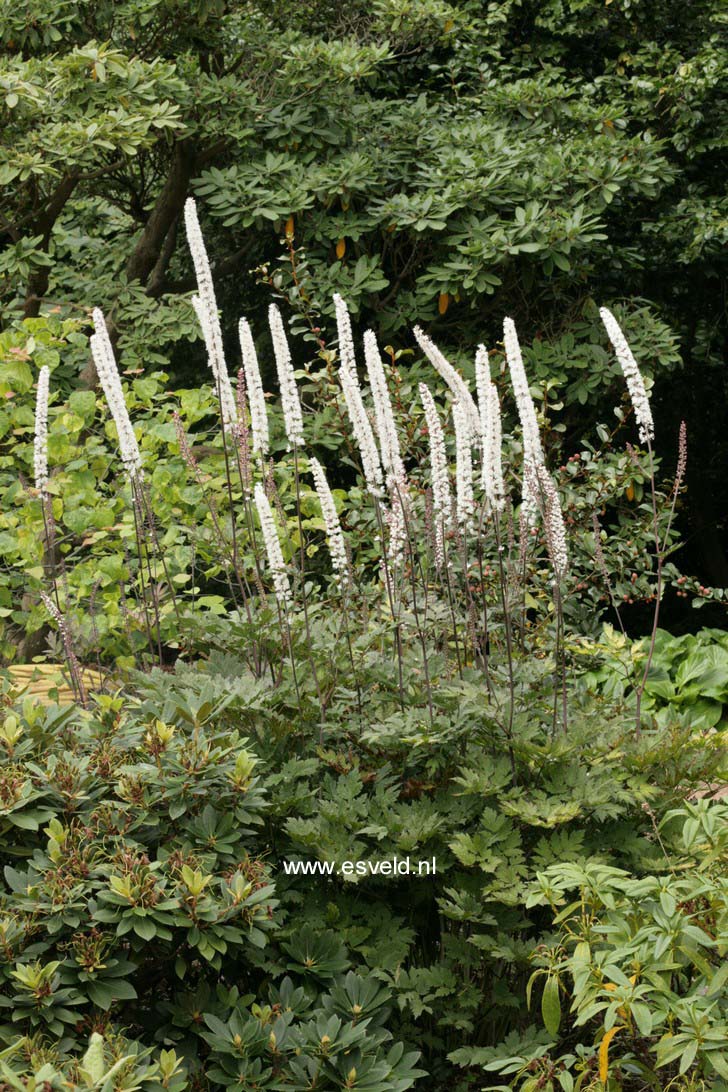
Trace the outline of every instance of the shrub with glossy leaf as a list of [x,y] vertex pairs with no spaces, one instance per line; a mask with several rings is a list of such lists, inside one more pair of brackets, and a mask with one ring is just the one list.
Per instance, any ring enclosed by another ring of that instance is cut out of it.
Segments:
[[[394,1041],[386,1025],[388,992],[382,984],[350,972],[347,955],[299,987],[287,976],[274,988],[270,978],[282,976],[281,954],[266,957],[266,945],[282,924],[268,866],[253,846],[267,807],[255,756],[245,738],[219,719],[233,694],[221,698],[204,686],[198,690],[170,687],[159,704],[153,691],[140,699],[99,696],[93,710],[39,706],[29,699],[6,717],[1,735],[0,822],[4,878],[0,901],[0,1043],[0,1082],[18,1089],[31,1072],[44,1087],[129,1088],[242,1087],[307,1089],[364,1087],[371,1092],[409,1088],[418,1074],[415,1054]],[[305,934],[290,942],[290,967],[305,977],[298,953]]]

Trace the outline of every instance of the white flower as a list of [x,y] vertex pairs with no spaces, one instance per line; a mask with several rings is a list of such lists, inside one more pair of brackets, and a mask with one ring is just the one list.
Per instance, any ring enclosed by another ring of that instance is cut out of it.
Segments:
[[260,370],[250,327],[246,319],[242,317],[239,322],[239,335],[244,373],[251,418],[252,440],[253,451],[263,456],[269,451],[269,432],[266,405]]
[[339,583],[349,576],[349,564],[342,530],[335,504],[324,470],[317,459],[311,458],[309,462],[326,527],[326,532],[329,549],[336,577]]
[[142,478],[142,465],[140,452],[126,405],[116,362],[103,314],[99,308],[93,310],[93,317],[95,332],[90,339],[90,345],[98,377],[104,391],[109,408],[116,425],[120,452],[127,475],[132,482]]
[[535,466],[535,475],[540,502],[542,508],[547,547],[552,567],[555,583],[560,584],[568,569],[568,554],[565,528],[561,506],[555,482],[544,465],[540,464]]
[[514,323],[509,317],[504,322],[504,345],[523,436],[523,504],[528,523],[533,524],[538,508],[538,499],[533,492],[534,476],[529,470],[543,463],[544,459],[535,407],[530,392]]
[[614,349],[625,378],[639,428],[640,441],[645,444],[655,436],[654,423],[650,404],[642,375],[624,335],[619,325],[609,309],[602,307],[599,313]]
[[458,524],[462,530],[471,529],[475,507],[473,491],[473,471],[471,447],[471,435],[468,424],[466,411],[461,402],[457,401],[453,404],[453,416],[455,428],[456,446],[456,509]]
[[303,421],[302,412],[288,343],[282,318],[276,305],[270,305],[269,310],[269,319],[280,389],[285,428],[289,446],[304,446]]
[[292,593],[272,510],[264,489],[261,484],[257,482],[254,492],[255,503],[258,511],[261,529],[269,565],[272,575],[275,595],[280,605],[284,608],[292,603]]
[[215,347],[216,341],[210,321],[208,312],[199,296],[193,296],[191,301],[195,310],[203,335],[208,356],[208,365],[212,372],[220,403],[221,415],[224,428],[231,431],[235,430],[237,426],[237,406],[224,358],[220,362]]
[[186,232],[195,271],[199,294],[192,300],[203,334],[208,355],[208,363],[211,368],[221,403],[221,414],[224,428],[234,429],[237,422],[237,408],[232,392],[224,353],[222,335],[210,265],[199,223],[194,198],[187,198],[184,209]]
[[391,505],[384,515],[388,530],[387,561],[391,569],[396,569],[403,561],[407,536],[407,514],[410,510],[411,506],[408,483],[404,477],[398,477],[394,472],[387,476],[387,489]]
[[476,385],[481,426],[482,467],[481,486],[484,491],[488,507],[492,511],[501,511],[505,503],[505,491],[503,479],[501,446],[502,442],[502,427],[499,401],[496,386],[491,382],[487,350],[481,344],[476,352]]
[[333,298],[335,303],[340,357],[340,378],[345,399],[355,438],[361,454],[363,471],[368,490],[374,496],[379,498],[382,494],[384,481],[380,457],[372,427],[364,405],[358,377],[349,314],[341,295],[335,294]]
[[380,446],[382,463],[385,473],[394,474],[399,481],[406,480],[406,475],[402,461],[399,440],[385,373],[375,334],[370,329],[364,333],[364,346],[365,360],[374,404],[375,422]]
[[437,347],[419,326],[415,326],[413,332],[418,344],[450,389],[456,401],[460,401],[466,413],[469,428],[473,437],[479,437],[480,433],[478,410],[466,383]]
[[444,560],[444,532],[451,527],[452,504],[444,433],[433,397],[426,384],[420,382],[419,389],[424,409],[429,439],[431,474],[433,497],[433,512],[435,524],[435,558],[438,569],[442,567]]
[[35,419],[34,458],[35,487],[45,497],[48,477],[47,427],[50,371],[47,365],[41,368],[38,378]]

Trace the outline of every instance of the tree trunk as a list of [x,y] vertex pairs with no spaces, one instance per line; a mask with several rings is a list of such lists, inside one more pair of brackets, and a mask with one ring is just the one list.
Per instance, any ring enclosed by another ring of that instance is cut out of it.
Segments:
[[194,152],[186,140],[176,144],[168,176],[126,265],[127,280],[137,280],[146,285],[162,254],[165,242],[183,209],[195,164]]

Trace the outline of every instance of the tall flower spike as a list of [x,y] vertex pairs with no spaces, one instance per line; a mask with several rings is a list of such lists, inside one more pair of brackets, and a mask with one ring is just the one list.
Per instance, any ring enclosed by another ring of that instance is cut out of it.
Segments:
[[407,537],[406,510],[409,510],[410,498],[407,481],[403,478],[398,478],[396,474],[389,474],[387,480],[387,488],[390,501],[390,506],[385,515],[388,531],[387,562],[392,570],[396,569],[403,561]]
[[93,317],[95,332],[90,339],[90,345],[98,377],[117,428],[119,447],[123,464],[130,481],[142,480],[142,465],[140,452],[126,405],[114,354],[103,314],[99,308],[93,310]]
[[239,337],[251,419],[252,441],[253,451],[262,456],[266,455],[269,448],[269,431],[265,398],[260,370],[250,327],[246,319],[242,317],[239,322]]
[[640,442],[645,443],[654,439],[655,434],[653,418],[649,399],[641,373],[627,341],[619,325],[609,309],[602,307],[599,313],[613,347],[627,384],[639,430]]
[[473,471],[471,445],[471,435],[468,425],[466,411],[460,402],[456,401],[453,405],[453,416],[455,428],[456,446],[456,509],[458,524],[462,531],[471,530],[475,508],[473,490]]
[[48,480],[47,425],[48,411],[50,370],[47,365],[41,368],[38,378],[35,419],[34,461],[35,487],[43,498],[47,493],[46,487]]
[[355,438],[361,454],[363,471],[368,490],[374,497],[382,496],[384,481],[380,457],[372,427],[364,405],[358,377],[349,314],[341,295],[335,294],[333,298],[335,304],[340,356],[340,378],[345,399]]
[[343,533],[333,497],[324,470],[317,459],[311,458],[309,462],[326,527],[326,532],[329,549],[337,582],[340,584],[349,578],[349,566]]
[[259,516],[262,535],[272,576],[275,596],[279,603],[284,609],[292,603],[292,593],[285,563],[272,510],[268,498],[262,485],[257,482],[254,492],[254,497]]
[[544,465],[539,464],[535,468],[536,487],[540,493],[547,547],[556,585],[561,583],[568,569],[568,554],[564,521],[558,492],[554,481]]
[[224,354],[222,335],[213,281],[208,257],[198,219],[194,198],[187,198],[184,209],[186,233],[195,271],[199,295],[192,300],[203,333],[208,355],[208,360],[220,397],[223,426],[232,429],[236,422],[236,404],[230,388],[230,381]]
[[406,476],[402,461],[399,440],[385,372],[374,332],[368,329],[364,335],[364,354],[374,404],[375,422],[380,446],[382,463],[385,473],[395,475],[399,481],[405,480]]
[[477,407],[465,381],[449,362],[438,348],[419,326],[415,326],[413,330],[414,335],[420,347],[450,389],[456,401],[460,401],[467,415],[468,425],[474,438],[479,438],[480,434],[479,416]]
[[224,428],[229,431],[234,432],[237,426],[237,407],[224,358],[221,363],[216,356],[215,339],[209,318],[208,312],[199,296],[192,296],[192,302],[202,331],[208,357],[208,365],[212,372],[220,403],[221,416]]
[[511,318],[505,318],[504,323],[504,345],[523,436],[523,503],[529,525],[534,522],[538,509],[538,497],[534,494],[535,468],[543,463],[544,459],[535,407],[531,397],[515,326]]
[[481,431],[482,461],[481,486],[485,494],[487,505],[490,511],[502,511],[505,501],[505,492],[503,480],[501,447],[502,441],[502,430],[500,408],[497,390],[490,377],[488,354],[485,346],[479,345],[476,355],[476,384]]
[[424,409],[429,439],[431,473],[433,496],[433,514],[435,525],[435,558],[437,569],[443,568],[444,560],[444,532],[450,529],[452,506],[445,440],[444,433],[433,397],[426,384],[420,382],[419,389]]
[[269,309],[269,321],[279,382],[286,435],[290,446],[304,447],[303,421],[302,412],[287,337],[280,312],[274,304]]

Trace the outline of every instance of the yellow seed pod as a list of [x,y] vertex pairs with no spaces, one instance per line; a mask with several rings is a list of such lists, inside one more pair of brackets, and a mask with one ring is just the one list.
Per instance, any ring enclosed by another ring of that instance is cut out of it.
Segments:
[[346,242],[343,237],[338,240],[336,247],[336,255],[337,259],[341,260],[344,256],[346,251]]
[[446,292],[441,292],[438,299],[438,311],[440,315],[444,315],[448,308],[450,300],[449,294]]
[[635,500],[635,491],[633,485],[629,484],[626,489],[626,499],[631,502]]
[[293,215],[290,215],[286,222],[285,229],[285,233],[287,237],[293,237],[295,224],[294,217]]

